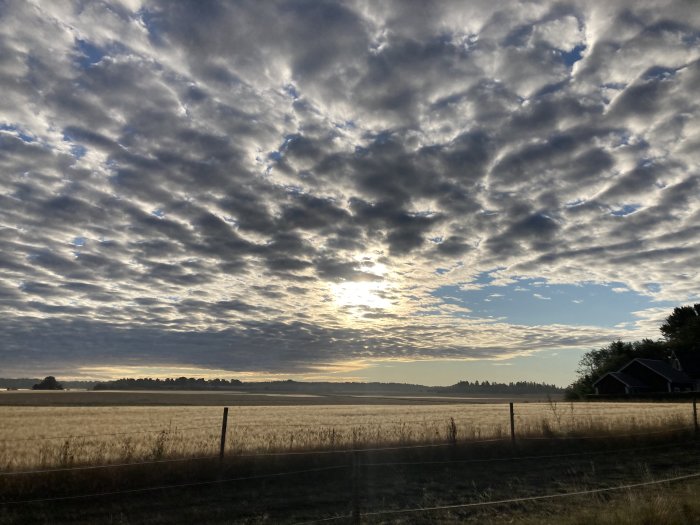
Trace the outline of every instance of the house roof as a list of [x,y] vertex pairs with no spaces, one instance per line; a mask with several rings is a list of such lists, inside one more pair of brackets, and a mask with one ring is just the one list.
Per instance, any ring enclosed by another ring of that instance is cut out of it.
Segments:
[[673,383],[691,383],[693,382],[688,375],[675,369],[669,364],[664,361],[644,358],[637,358],[624,365],[618,372],[623,372],[632,364],[636,362],[640,363],[664,378]]
[[686,350],[675,350],[674,355],[680,363],[683,372],[692,378],[700,379],[700,351]]
[[648,388],[648,385],[642,381],[628,374],[621,372],[609,372],[593,383],[594,387],[600,382],[607,377],[610,376],[629,387],[636,388]]

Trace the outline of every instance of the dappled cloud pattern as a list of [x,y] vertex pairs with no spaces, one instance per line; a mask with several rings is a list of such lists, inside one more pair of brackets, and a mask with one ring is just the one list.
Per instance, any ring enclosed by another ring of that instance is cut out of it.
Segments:
[[0,311],[3,337],[0,362],[7,375],[95,367],[150,365],[261,373],[314,375],[357,370],[376,360],[499,359],[543,349],[586,348],[617,338],[655,337],[662,308],[638,312],[638,322],[620,329],[547,324],[527,326],[471,315],[468,306],[447,303],[432,292],[443,286],[475,286],[476,276],[488,271],[495,283],[514,283],[516,278],[540,278],[552,283],[619,283],[652,299],[683,302],[697,298],[700,227],[699,161],[700,11],[694,2],[367,2],[363,1],[171,2],[125,0],[109,2],[0,2]]

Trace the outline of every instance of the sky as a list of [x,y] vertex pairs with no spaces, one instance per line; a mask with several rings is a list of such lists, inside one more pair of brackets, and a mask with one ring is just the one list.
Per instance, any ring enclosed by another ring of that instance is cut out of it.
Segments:
[[700,97],[700,8],[692,1],[322,1],[0,1],[0,376],[87,378],[194,376],[265,380],[395,381],[436,385],[465,380],[572,382],[580,355],[613,341],[660,337],[658,326],[675,306],[700,301]]

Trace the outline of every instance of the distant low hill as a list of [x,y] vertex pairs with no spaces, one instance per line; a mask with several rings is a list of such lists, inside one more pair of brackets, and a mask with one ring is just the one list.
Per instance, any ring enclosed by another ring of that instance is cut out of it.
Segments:
[[226,391],[304,393],[348,394],[426,394],[432,393],[453,394],[561,394],[563,389],[554,385],[525,381],[502,383],[486,381],[461,381],[454,385],[445,387],[434,387],[414,384],[373,382],[369,383],[351,382],[301,382],[292,380],[263,382],[242,382],[238,380],[191,378],[182,377],[165,379],[141,378],[128,378],[96,383],[94,390],[199,390]]

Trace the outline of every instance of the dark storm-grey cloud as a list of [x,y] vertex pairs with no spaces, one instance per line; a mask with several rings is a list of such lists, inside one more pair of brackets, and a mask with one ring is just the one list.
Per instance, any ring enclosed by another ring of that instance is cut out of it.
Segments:
[[[469,282],[478,272],[497,268],[566,282],[624,280],[634,290],[658,282],[665,297],[680,301],[698,292],[697,275],[687,268],[698,254],[699,106],[695,92],[700,74],[700,15],[686,2],[533,2],[529,4],[481,2],[289,2],[189,2],[5,4],[0,27],[0,311],[8,326],[16,320],[21,332],[82,333],[105,341],[113,355],[148,362],[147,344],[132,356],[128,348],[136,339],[172,341],[174,353],[153,351],[153,361],[246,370],[310,370],[314,364],[378,358],[471,357],[504,355],[518,346],[528,351],[532,334],[517,331],[518,342],[493,331],[499,342],[462,345],[455,334],[433,332],[433,326],[456,318],[426,298],[436,286]],[[582,345],[598,336],[554,327],[541,344]],[[32,347],[43,359],[75,353],[90,361],[65,335],[47,350]],[[343,297],[336,286],[354,283],[370,297]],[[285,351],[263,357],[259,350],[284,335]],[[371,299],[389,301],[396,310],[379,308]],[[13,345],[20,347],[30,339],[19,335]],[[411,316],[417,310],[432,311],[430,316]],[[110,361],[95,353],[94,362]]]

